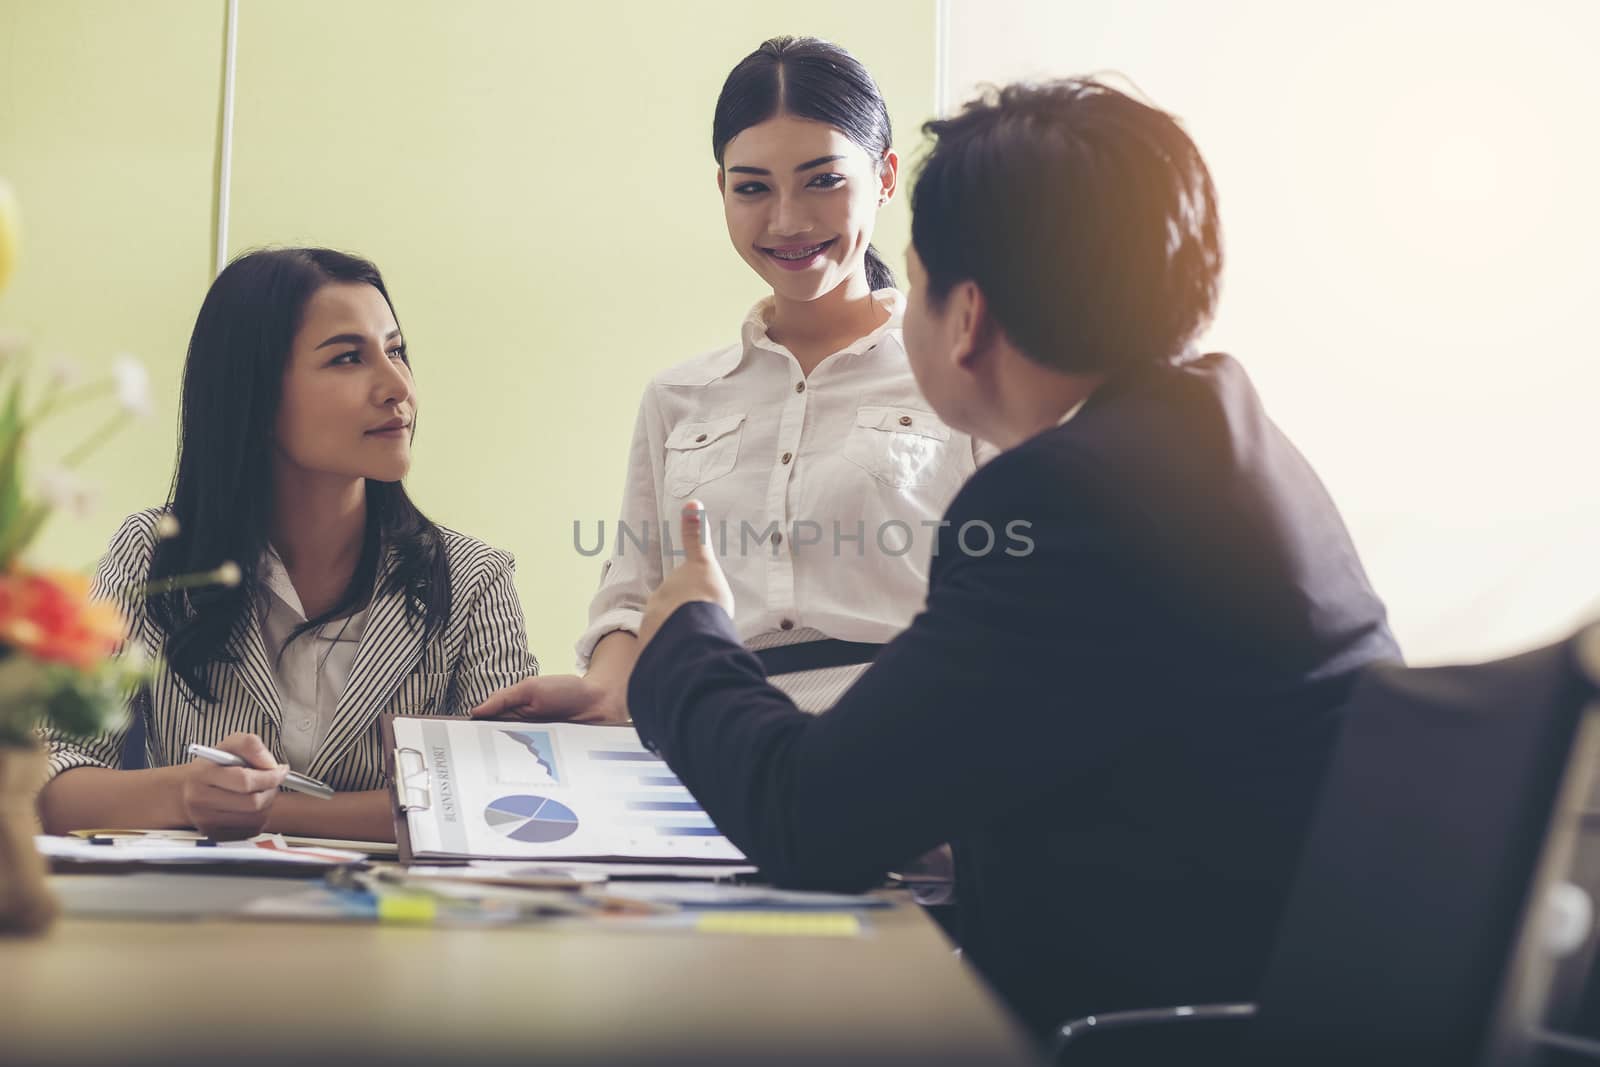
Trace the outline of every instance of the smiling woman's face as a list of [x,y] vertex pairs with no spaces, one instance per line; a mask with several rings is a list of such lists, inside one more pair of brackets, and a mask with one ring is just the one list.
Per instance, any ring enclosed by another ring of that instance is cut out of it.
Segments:
[[318,290],[308,300],[286,364],[274,436],[275,461],[305,473],[339,475],[389,482],[401,480],[409,470],[411,429],[416,410],[416,396],[403,340],[388,302],[375,287],[361,283],[329,283]]
[[741,131],[725,146],[719,180],[730,238],[742,257],[781,296],[800,301],[817,299],[862,269],[880,206],[894,190],[898,161],[892,152],[879,161],[836,128],[826,123],[779,115]]

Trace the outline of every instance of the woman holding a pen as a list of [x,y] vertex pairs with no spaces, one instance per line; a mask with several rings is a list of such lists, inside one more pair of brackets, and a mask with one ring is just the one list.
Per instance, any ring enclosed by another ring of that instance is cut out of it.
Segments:
[[[409,355],[381,274],[366,260],[321,248],[250,252],[231,263],[213,283],[197,318],[184,371],[179,454],[169,503],[128,517],[115,536],[95,576],[97,593],[118,599],[131,626],[125,652],[159,661],[153,682],[130,703],[145,731],[143,769],[121,769],[126,727],[80,743],[49,734],[50,778],[39,797],[39,813],[49,833],[96,827],[161,828],[191,826],[214,835],[246,836],[265,830],[344,838],[392,840],[391,802],[378,733],[383,714],[460,715],[501,687],[536,673],[507,554],[429,521],[412,503],[400,481],[409,471],[418,400]],[[174,577],[199,573],[217,580],[195,588]],[[309,777],[333,787],[333,796],[319,795]]]

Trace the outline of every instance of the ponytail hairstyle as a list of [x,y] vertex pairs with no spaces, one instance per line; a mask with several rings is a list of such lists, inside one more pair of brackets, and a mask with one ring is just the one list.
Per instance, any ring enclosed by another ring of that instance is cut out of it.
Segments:
[[[743,130],[781,114],[825,123],[836,128],[875,159],[882,159],[892,146],[892,131],[888,110],[876,83],[861,63],[841,47],[817,38],[782,36],[765,41],[731,70],[723,86],[715,108],[712,136],[714,157],[721,167],[727,144]],[[864,258],[868,284],[873,291],[897,285],[892,270],[870,244]]]

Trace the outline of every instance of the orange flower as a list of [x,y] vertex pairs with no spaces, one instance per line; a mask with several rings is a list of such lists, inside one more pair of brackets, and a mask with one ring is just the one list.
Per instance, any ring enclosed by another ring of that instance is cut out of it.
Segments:
[[115,604],[89,599],[89,578],[72,572],[48,572],[41,574],[15,572],[0,576],[0,641],[40,660],[63,663],[88,672],[111,655],[126,636],[126,624]]

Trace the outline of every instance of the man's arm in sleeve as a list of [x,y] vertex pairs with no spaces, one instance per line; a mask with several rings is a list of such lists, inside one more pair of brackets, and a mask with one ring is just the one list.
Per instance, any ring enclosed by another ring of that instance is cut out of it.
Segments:
[[[693,602],[677,610],[645,648],[634,671],[629,698],[636,724],[728,837],[773,879],[794,886],[858,888],[878,882],[885,871],[947,840],[1038,800],[1075,776],[1103,765],[1150,728],[1146,701],[1117,701],[1116,685],[1134,686],[1139,675],[1129,628],[1137,612],[1102,539],[1080,531],[1056,511],[1057,494],[1038,491],[1048,474],[1012,460],[1004,477],[969,487],[951,509],[927,609],[894,641],[835,707],[817,717],[801,712],[766,680],[758,660],[741,645],[728,617],[715,605]],[[961,550],[956,533],[970,521],[987,522],[996,533],[993,550],[979,556]],[[1021,555],[1006,529],[1023,520],[1032,550]]]

